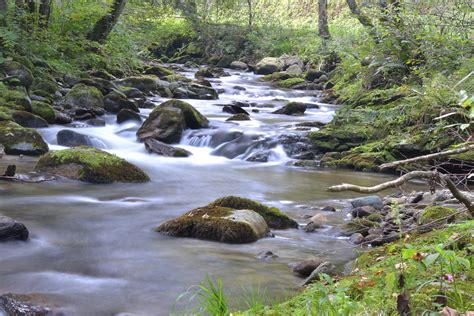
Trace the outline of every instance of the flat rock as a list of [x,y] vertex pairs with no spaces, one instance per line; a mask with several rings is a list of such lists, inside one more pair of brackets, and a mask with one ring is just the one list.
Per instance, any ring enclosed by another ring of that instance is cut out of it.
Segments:
[[165,143],[153,139],[149,139],[145,141],[145,147],[148,152],[157,154],[157,155],[169,157],[187,157],[192,155],[192,153],[184,149],[171,146]]
[[374,195],[373,196],[369,196],[358,198],[355,199],[351,201],[352,206],[355,208],[365,206],[370,206],[378,210],[381,210],[384,206],[382,199],[378,196]]

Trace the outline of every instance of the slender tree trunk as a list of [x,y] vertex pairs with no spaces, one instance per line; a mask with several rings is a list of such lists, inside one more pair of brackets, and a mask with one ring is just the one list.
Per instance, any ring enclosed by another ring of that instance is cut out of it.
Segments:
[[327,6],[327,0],[319,0],[318,3],[318,23],[319,35],[323,40],[324,41],[329,40],[330,36],[328,25]]
[[368,28],[370,34],[376,43],[379,43],[379,37],[376,30],[374,25],[368,17],[360,10],[356,0],[346,0],[348,6],[351,12],[358,20],[362,25]]
[[28,3],[28,7],[29,13],[34,14],[32,13],[36,13],[36,4],[35,0],[29,0]]
[[96,23],[93,29],[87,36],[88,39],[94,41],[101,43],[104,43],[107,39],[109,35],[118,21],[120,16],[124,10],[127,0],[115,0],[110,11],[98,21]]
[[248,24],[249,30],[252,30],[253,26],[253,13],[252,0],[247,0],[248,10]]
[[39,8],[40,21],[39,22],[41,27],[46,29],[47,27],[48,29],[49,20],[51,12],[51,10],[52,0],[41,0],[41,2]]
[[0,0],[0,14],[6,15],[5,14],[7,13],[8,7],[8,1],[6,0]]

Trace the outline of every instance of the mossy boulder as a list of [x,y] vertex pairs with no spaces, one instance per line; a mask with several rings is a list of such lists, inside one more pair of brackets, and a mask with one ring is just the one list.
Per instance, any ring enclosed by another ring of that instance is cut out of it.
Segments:
[[266,57],[259,61],[256,66],[255,71],[256,74],[266,75],[274,73],[282,70],[284,63],[278,58],[270,57]]
[[306,81],[302,78],[296,77],[295,78],[291,78],[278,82],[278,86],[285,88],[290,88],[297,85],[305,82]]
[[238,113],[233,115],[227,119],[225,120],[228,121],[247,121],[251,120],[249,115],[242,113]]
[[141,169],[125,160],[114,155],[94,148],[83,146],[51,152],[41,157],[37,163],[35,170],[39,172],[44,172],[61,176],[71,179],[94,183],[112,183],[116,182],[133,183],[139,183],[148,182],[150,179]]
[[151,66],[144,71],[144,74],[150,75],[154,75],[160,78],[164,78],[163,77],[175,75],[175,72],[172,70],[159,65],[153,65],[155,66]]
[[135,103],[127,99],[127,97],[122,93],[118,91],[113,91],[104,97],[104,106],[107,111],[113,113],[117,113],[121,111],[119,110],[126,109],[131,110],[135,112],[139,112],[139,110]]
[[113,82],[105,79],[99,78],[83,78],[77,83],[97,88],[103,95],[105,95],[115,90],[119,90],[119,87]]
[[342,226],[342,230],[341,235],[346,236],[350,236],[355,233],[359,233],[363,235],[363,236],[367,236],[369,234],[369,230],[370,228],[374,228],[379,226],[379,223],[370,220],[366,218],[356,218],[346,223]]
[[164,223],[157,228],[158,232],[171,236],[180,237],[187,237],[229,243],[234,243],[238,244],[254,242],[261,238],[265,237],[269,230],[267,224],[262,216],[251,210],[244,209],[238,210],[230,208],[218,206],[208,206],[195,209],[177,218]]
[[83,84],[76,84],[67,94],[64,101],[65,107],[91,110],[98,114],[103,113],[104,105],[103,98],[103,94],[95,87],[90,86]]
[[47,122],[51,124],[55,123],[56,119],[56,115],[54,110],[52,106],[44,102],[36,101],[32,101],[31,105],[32,109],[32,113],[46,120]]
[[173,86],[171,90],[174,98],[183,99],[187,99],[210,100],[214,100],[218,99],[218,94],[216,90],[210,87],[202,85],[197,83],[191,82],[189,83],[181,82],[174,86]]
[[328,125],[318,131],[310,133],[310,139],[316,149],[322,152],[342,152],[361,145],[366,142],[373,133],[373,128],[369,126],[348,125],[343,128],[332,125]]
[[205,117],[189,103],[179,100],[170,100],[160,104],[160,107],[164,107],[180,109],[183,113],[185,125],[186,128],[195,129],[205,128],[209,127],[209,122],[206,117]]
[[0,83],[0,106],[1,106],[15,110],[23,110],[31,113],[31,100],[26,93],[27,92],[20,89],[8,89]]
[[13,120],[15,122],[23,127],[30,128],[41,128],[48,127],[48,122],[43,118],[34,114],[24,111],[14,111],[11,116]]
[[4,121],[0,123],[0,142],[5,148],[5,154],[18,155],[22,154],[25,155],[36,156],[44,154],[49,150],[48,146],[45,142],[40,134],[35,129],[25,128],[13,122]]
[[33,89],[35,90],[39,90],[47,92],[50,95],[56,94],[54,93],[59,90],[59,87],[57,83],[50,81],[42,80],[44,81],[39,81],[39,82],[34,84]]
[[422,225],[433,223],[433,225],[437,225],[447,223],[453,222],[455,218],[455,214],[458,211],[455,209],[443,206],[429,206],[423,210],[423,212],[419,220],[419,224]]
[[0,68],[7,76],[11,76],[18,80],[23,87],[29,89],[33,83],[34,77],[31,71],[26,67],[20,63],[15,61],[5,61],[4,63],[0,64]]
[[240,197],[232,196],[228,196],[219,199],[208,205],[211,206],[216,206],[225,207],[233,209],[246,209],[254,211],[261,215],[265,220],[270,228],[277,229],[298,228],[298,223],[290,218],[285,214],[281,212],[278,208],[273,207],[269,207],[265,205],[250,199]]
[[115,84],[119,86],[126,87],[135,88],[147,94],[155,92],[158,90],[159,80],[157,77],[148,75],[146,76],[141,76],[129,77],[119,80],[115,81]]
[[180,140],[185,127],[183,111],[181,109],[173,107],[167,107],[159,106],[153,110],[137,132],[137,136],[140,141],[144,141],[148,139],[154,139],[169,144],[174,143],[178,143]]

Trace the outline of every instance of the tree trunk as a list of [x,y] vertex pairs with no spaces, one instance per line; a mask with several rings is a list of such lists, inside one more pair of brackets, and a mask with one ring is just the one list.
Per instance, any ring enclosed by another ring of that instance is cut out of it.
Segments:
[[48,28],[50,13],[51,15],[51,4],[52,0],[41,0],[41,2],[39,8],[40,21],[39,22],[41,27],[46,29],[47,28]]
[[369,33],[375,41],[378,44],[379,40],[375,27],[369,18],[360,10],[356,1],[357,0],[346,0],[348,6],[351,12],[358,20],[361,24],[369,29]]
[[253,13],[252,0],[247,0],[248,10],[248,24],[249,30],[252,30],[253,26]]
[[324,41],[330,38],[330,35],[328,26],[327,5],[327,0],[319,0],[318,3],[318,23],[319,35],[323,40]]
[[29,0],[28,3],[28,9],[29,13],[34,14],[32,13],[36,13],[36,4],[35,0]]
[[0,14],[5,15],[7,13],[8,7],[8,1],[6,0],[0,0]]
[[87,36],[88,40],[95,41],[100,43],[104,43],[107,39],[109,35],[118,21],[120,16],[124,10],[127,0],[115,0],[112,6],[111,11],[104,16],[98,21],[96,23],[93,29]]

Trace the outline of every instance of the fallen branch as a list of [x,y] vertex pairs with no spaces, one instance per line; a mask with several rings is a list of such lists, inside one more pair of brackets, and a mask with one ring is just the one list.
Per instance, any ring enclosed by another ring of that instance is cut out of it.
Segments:
[[334,192],[351,191],[361,193],[376,193],[385,190],[385,189],[398,187],[413,179],[438,179],[446,182],[446,186],[458,201],[465,205],[472,217],[474,217],[474,201],[472,201],[470,197],[458,189],[449,176],[441,174],[435,171],[412,171],[394,180],[390,181],[371,187],[366,187],[349,184],[343,184],[330,187],[327,191]]
[[427,161],[431,160],[445,157],[470,151],[470,150],[474,150],[474,143],[469,145],[455,149],[443,151],[442,152],[425,155],[417,157],[404,160],[397,161],[380,165],[378,169],[383,170],[389,168],[394,168],[399,166],[416,162],[421,161]]

